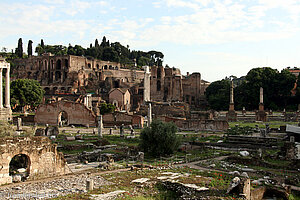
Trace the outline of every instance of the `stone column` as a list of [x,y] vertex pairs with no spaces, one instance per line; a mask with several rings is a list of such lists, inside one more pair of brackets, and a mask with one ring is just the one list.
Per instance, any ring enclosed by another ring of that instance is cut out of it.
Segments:
[[149,103],[148,112],[148,126],[149,128],[152,122],[152,108],[151,103]]
[[231,81],[230,96],[230,102],[229,109],[230,111],[234,111],[234,96],[233,89],[234,89],[233,85],[233,81]]
[[263,89],[264,88],[260,87],[260,100],[259,107],[259,111],[264,111],[263,97]]
[[10,108],[10,68],[7,68],[6,74],[6,78],[5,93],[5,106],[6,108]]
[[149,68],[147,65],[144,69],[144,103],[148,102],[149,100],[150,102],[150,79],[151,73],[149,72]]
[[102,131],[103,127],[102,120],[102,115],[101,114],[97,116],[98,120],[98,137],[101,138],[102,138]]
[[3,98],[2,83],[2,74],[3,68],[0,68],[0,108],[3,108]]

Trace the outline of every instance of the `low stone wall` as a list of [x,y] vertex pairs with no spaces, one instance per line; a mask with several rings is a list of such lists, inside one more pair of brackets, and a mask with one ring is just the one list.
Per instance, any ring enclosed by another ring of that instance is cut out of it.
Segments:
[[189,119],[182,123],[183,126],[181,127],[186,130],[197,130],[201,131],[205,130],[212,131],[223,131],[228,129],[229,127],[229,125],[227,121],[225,120],[201,120],[193,119]]
[[63,154],[57,151],[57,145],[52,143],[50,139],[46,137],[6,137],[4,138],[0,138],[0,185],[8,183],[12,183],[12,176],[9,175],[9,171],[10,163],[13,157],[17,155],[22,154],[28,157],[29,162],[28,163],[27,171],[29,174],[29,179],[36,179],[44,177],[49,177],[66,174],[71,172],[67,165],[65,160]]

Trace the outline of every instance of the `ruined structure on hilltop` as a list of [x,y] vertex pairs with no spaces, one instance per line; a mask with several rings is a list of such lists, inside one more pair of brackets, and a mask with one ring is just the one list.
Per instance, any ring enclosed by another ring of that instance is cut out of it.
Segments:
[[[150,89],[150,101],[174,101],[185,102],[194,107],[198,107],[200,103],[200,97],[204,95],[204,92],[209,83],[201,79],[200,73],[187,74],[186,76],[181,75],[180,70],[176,68],[160,67],[151,67],[150,72],[150,86],[144,86],[145,71],[135,68],[131,68],[124,66],[119,63],[85,58],[87,57],[69,55],[55,56],[48,53],[41,56],[31,56],[25,59],[18,59],[14,60],[15,66],[12,70],[15,79],[23,78],[34,79],[40,82],[41,85],[47,94],[85,94],[89,92],[99,94],[102,98],[108,102],[113,102],[115,99],[108,99],[113,95],[109,95],[114,88],[124,88],[129,89],[131,97],[131,106],[125,106],[133,110],[137,109],[144,99],[145,90]],[[118,102],[124,105],[129,102]]]

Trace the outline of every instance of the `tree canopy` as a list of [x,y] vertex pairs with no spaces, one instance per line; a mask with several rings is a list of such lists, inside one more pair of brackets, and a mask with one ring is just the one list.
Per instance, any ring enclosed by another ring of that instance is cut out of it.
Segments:
[[[262,68],[254,68],[249,71],[246,76],[244,81],[240,82],[234,89],[234,100],[236,109],[240,110],[244,107],[248,110],[254,110],[258,108],[260,87],[264,88],[264,104],[266,109],[278,110],[282,110],[285,108],[295,108],[297,104],[295,98],[291,95],[291,91],[295,85],[296,79],[295,75],[294,75],[285,69],[280,72],[278,70],[267,67]],[[211,83],[210,85],[206,90],[206,96],[211,108],[218,110],[227,110],[229,105],[230,84],[228,80],[222,80]]]
[[108,113],[112,113],[114,112],[116,108],[113,104],[107,103],[101,103],[100,106],[100,114],[103,115]]
[[107,61],[118,62],[125,65],[134,65],[135,63],[139,66],[146,66],[144,65],[154,66],[152,65],[162,66],[164,56],[162,52],[156,51],[149,51],[149,52],[130,50],[128,45],[124,46],[118,42],[112,43],[108,41],[104,35],[100,44],[99,45],[98,39],[95,40],[94,47],[92,43],[87,49],[78,45],[72,46],[71,44],[67,47],[60,45],[45,45],[42,39],[40,44],[38,44],[35,51],[38,55],[42,55],[44,53],[51,53],[55,55],[70,55],[83,56],[90,57]]
[[12,102],[14,102],[22,107],[29,105],[33,107],[39,105],[42,101],[44,93],[44,91],[41,87],[38,81],[30,79],[17,79],[11,83],[11,94]]
[[174,153],[178,147],[180,142],[178,136],[176,135],[177,129],[176,125],[173,123],[165,123],[158,120],[154,120],[151,124],[151,126],[149,127],[144,128],[141,132],[140,139],[140,148],[145,152],[150,154],[150,155],[155,157],[163,155],[168,155]]
[[18,42],[18,46],[15,51],[15,52],[19,58],[22,58],[23,56],[23,47],[22,38],[19,38]]

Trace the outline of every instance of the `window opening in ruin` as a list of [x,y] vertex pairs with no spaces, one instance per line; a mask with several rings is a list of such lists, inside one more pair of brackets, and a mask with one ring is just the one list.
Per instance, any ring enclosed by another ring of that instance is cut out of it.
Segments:
[[61,72],[60,71],[56,71],[55,74],[55,81],[60,81],[61,79]]
[[118,79],[117,81],[114,81],[114,88],[119,88],[120,87]]
[[67,125],[68,125],[68,116],[67,112],[63,111],[59,113],[58,118],[58,123],[60,126]]
[[28,178],[30,171],[30,160],[28,156],[24,154],[18,154],[13,157],[9,164],[9,175],[12,176],[13,182],[17,182],[24,181]]
[[56,62],[56,68],[57,70],[61,70],[61,60],[59,58]]
[[45,93],[46,94],[50,94],[50,89],[51,88],[47,87],[45,89],[44,87]]
[[96,67],[99,71],[99,64],[97,64]]
[[68,59],[65,59],[65,67],[68,68]]
[[161,83],[158,79],[157,84],[157,91],[161,91]]
[[91,69],[91,65],[92,64],[88,63],[88,68]]
[[104,69],[107,70],[107,65],[106,66],[105,64]]
[[161,69],[159,68],[157,68],[157,78],[161,78]]

